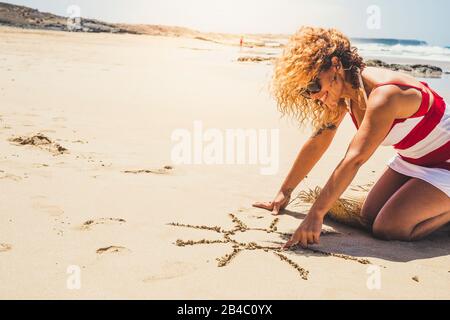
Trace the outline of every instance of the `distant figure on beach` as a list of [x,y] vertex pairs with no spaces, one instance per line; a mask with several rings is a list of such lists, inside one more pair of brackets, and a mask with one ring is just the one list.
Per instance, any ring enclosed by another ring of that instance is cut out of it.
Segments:
[[349,114],[357,130],[356,134],[350,142],[347,151],[310,209],[307,215],[289,241],[284,244],[284,250],[296,244],[303,246],[318,243],[324,218],[329,210],[347,188],[363,165],[374,153],[380,145],[393,146],[397,153],[387,164],[385,171],[370,191],[362,206],[359,216],[362,226],[369,230],[378,238],[389,240],[414,241],[424,237],[450,222],[450,109],[442,97],[425,83],[405,74],[381,68],[366,67],[356,48],[352,47],[348,38],[336,29],[302,27],[290,40],[281,56],[276,62],[272,88],[280,112],[294,116],[302,126],[308,121],[315,128],[315,132],[304,144],[274,200],[270,202],[255,202],[253,206],[269,210],[276,215],[288,205],[292,192],[316,164],[332,142],[337,130],[345,115]]
[[243,45],[243,38],[241,35],[240,42],[240,46],[242,49]]

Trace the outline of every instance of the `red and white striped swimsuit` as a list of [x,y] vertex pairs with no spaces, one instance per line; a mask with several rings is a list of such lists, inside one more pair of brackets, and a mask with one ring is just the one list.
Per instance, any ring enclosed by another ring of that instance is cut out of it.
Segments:
[[[397,153],[395,157],[388,162],[389,167],[402,174],[424,180],[428,182],[441,190],[450,197],[450,108],[446,106],[445,100],[429,87],[427,83],[420,82],[432,92],[434,99],[432,106],[428,109],[430,101],[430,94],[423,88],[413,86],[396,82],[389,82],[377,85],[376,87],[388,85],[395,85],[417,89],[422,92],[422,102],[417,113],[407,119],[396,119],[393,124],[390,131],[383,142],[382,146],[393,146]],[[356,119],[349,109],[349,112],[356,127],[359,128]]]

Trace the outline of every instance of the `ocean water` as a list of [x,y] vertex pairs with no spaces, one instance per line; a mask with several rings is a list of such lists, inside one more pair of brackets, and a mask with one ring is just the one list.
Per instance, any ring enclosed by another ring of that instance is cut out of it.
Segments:
[[[389,63],[412,64],[429,64],[441,67],[446,72],[450,72],[450,47],[429,46],[425,41],[411,40],[387,39],[352,39],[352,44],[357,47],[361,55],[365,58],[376,58]],[[445,99],[447,103],[450,103],[450,74],[444,73],[441,78],[418,78],[418,80],[426,82]]]
[[358,48],[359,52],[364,56],[371,56],[395,58],[402,58],[418,60],[422,60],[446,62],[450,62],[450,47],[431,46],[424,41],[414,40],[388,39],[376,39],[354,38],[351,40],[353,45]]
[[[379,59],[388,63],[409,64],[428,64],[440,67],[446,72],[450,72],[450,46],[446,47],[432,46],[424,41],[416,40],[386,39],[352,38],[351,41],[353,46],[357,47],[359,52],[364,59]],[[418,78],[418,80],[426,82],[444,98],[450,105],[450,74],[443,73],[440,78]],[[234,55],[242,56],[253,55],[261,55],[274,57],[282,53],[282,47],[267,47],[261,48],[244,49],[237,52],[236,48],[230,48]],[[261,67],[271,71],[272,69],[272,63],[262,63]],[[283,44],[287,43],[287,40],[278,42]],[[269,76],[267,76],[268,81],[269,81]]]

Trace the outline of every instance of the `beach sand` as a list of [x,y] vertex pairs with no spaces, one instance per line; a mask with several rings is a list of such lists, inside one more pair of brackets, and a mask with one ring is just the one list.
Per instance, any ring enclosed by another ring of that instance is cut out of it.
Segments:
[[[262,250],[258,246],[278,247],[299,225],[308,207],[290,205],[276,223],[269,213],[250,207],[254,201],[271,201],[310,131],[300,131],[294,122],[281,117],[266,89],[273,68],[270,63],[236,62],[238,56],[247,54],[238,48],[192,39],[149,36],[69,33],[0,28],[0,256],[0,299],[106,299],[366,299],[450,299],[450,240],[447,228],[418,243],[388,242],[377,240],[361,231],[326,221],[320,245],[311,247],[317,251],[296,250],[283,253],[284,259],[270,249]],[[279,169],[275,175],[260,175],[260,165],[179,165],[171,163],[171,134],[177,129],[193,130],[194,120],[201,120],[204,128],[229,129],[279,129],[280,145]],[[295,192],[323,185],[344,154],[355,130],[349,116],[338,130],[335,143]],[[375,182],[394,153],[393,149],[381,147],[359,172],[352,184],[354,189]],[[219,240],[211,244],[176,246],[177,240]],[[233,244],[239,253],[225,266],[219,267],[217,259],[233,252]],[[220,231],[175,226],[170,223],[221,227]],[[237,227],[234,234],[225,232]],[[239,219],[233,222],[230,213]]]

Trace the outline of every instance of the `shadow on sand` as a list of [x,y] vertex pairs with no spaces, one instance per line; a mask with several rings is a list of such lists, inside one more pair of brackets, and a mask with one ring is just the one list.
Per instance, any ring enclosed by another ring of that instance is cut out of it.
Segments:
[[[320,245],[315,245],[310,247],[330,252],[358,257],[376,258],[396,262],[406,262],[423,259],[445,256],[450,255],[450,223],[438,230],[423,240],[413,242],[391,241],[384,241],[376,239],[369,233],[356,229],[325,219],[324,226],[329,226],[336,230],[339,234],[326,234],[321,236]],[[301,212],[297,212],[285,209],[279,214],[288,215],[300,220],[306,217],[307,211]],[[316,254],[299,249],[291,249],[291,253],[297,253],[303,256],[307,255],[316,256]],[[281,235],[281,242],[287,241],[289,237]],[[292,231],[293,233],[298,225],[294,225]]]

